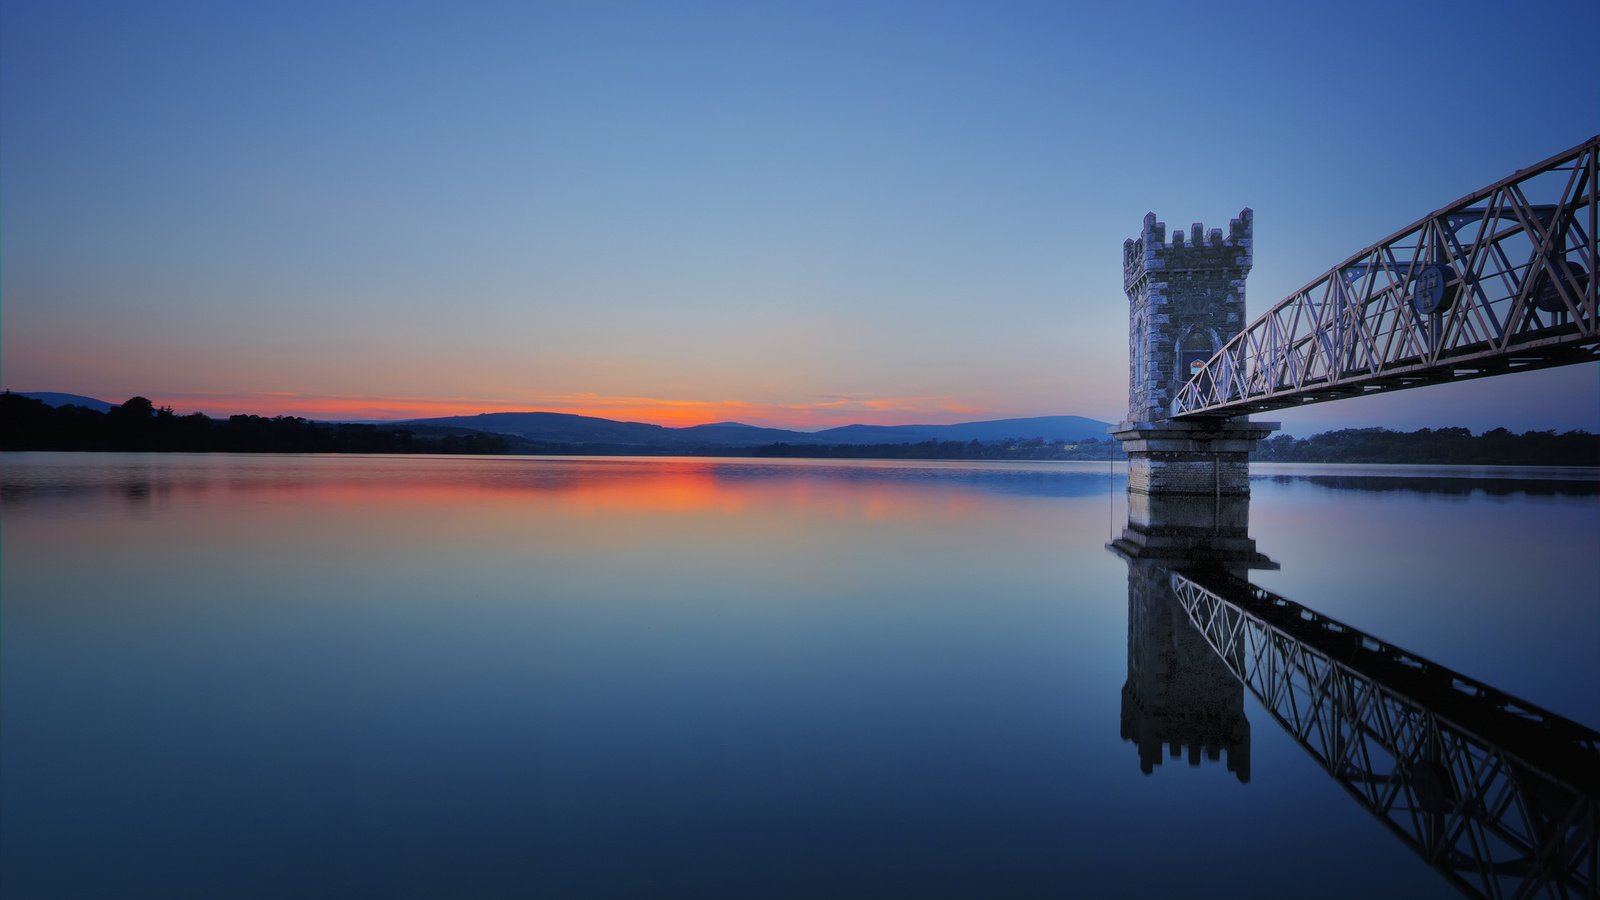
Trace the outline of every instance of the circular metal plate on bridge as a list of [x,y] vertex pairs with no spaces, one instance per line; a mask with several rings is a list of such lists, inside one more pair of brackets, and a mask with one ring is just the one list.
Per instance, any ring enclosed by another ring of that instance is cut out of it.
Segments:
[[1454,292],[1450,290],[1453,272],[1447,267],[1442,265],[1428,265],[1421,268],[1413,278],[1411,286],[1411,302],[1419,314],[1428,315],[1448,309],[1454,297]]
[[1569,309],[1559,289],[1554,281],[1555,273],[1564,269],[1570,280],[1568,290],[1580,298],[1587,284],[1588,274],[1581,264],[1573,260],[1557,258],[1551,261],[1548,270],[1541,272],[1537,277],[1536,286],[1532,293],[1534,306],[1541,311],[1554,313],[1565,312]]

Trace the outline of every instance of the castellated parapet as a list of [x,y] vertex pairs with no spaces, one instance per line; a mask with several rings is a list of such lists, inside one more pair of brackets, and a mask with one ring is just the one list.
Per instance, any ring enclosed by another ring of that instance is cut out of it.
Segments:
[[1246,418],[1171,419],[1171,403],[1195,367],[1205,362],[1246,326],[1245,282],[1252,265],[1253,212],[1245,207],[1225,231],[1195,222],[1187,232],[1176,230],[1168,237],[1166,224],[1147,213],[1139,237],[1124,242],[1124,285],[1129,305],[1129,403],[1127,420],[1111,429],[1129,454],[1129,490],[1135,493],[1248,496],[1248,455],[1277,425],[1251,422]]
[[1246,207],[1230,222],[1226,235],[1221,228],[1206,230],[1202,223],[1193,223],[1188,234],[1176,229],[1168,240],[1167,225],[1148,212],[1139,237],[1124,242],[1124,287],[1130,304],[1129,351],[1130,367],[1128,423],[1153,423],[1168,419],[1171,401],[1188,377],[1190,364],[1210,358],[1245,325],[1245,282],[1252,265],[1253,211]]

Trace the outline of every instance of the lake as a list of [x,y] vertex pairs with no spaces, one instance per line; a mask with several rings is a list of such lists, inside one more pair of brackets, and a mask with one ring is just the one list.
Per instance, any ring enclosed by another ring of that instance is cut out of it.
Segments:
[[[0,453],[0,891],[7,897],[173,897],[1458,896],[1456,888],[1354,798],[1178,623],[1155,635],[1130,592],[1130,563],[1107,549],[1129,517],[1122,473],[1102,463],[831,462],[795,460]],[[1592,729],[1600,727],[1600,500],[1594,471],[1256,465],[1248,534],[1276,566],[1247,573],[1255,585]],[[1205,668],[1229,746],[1220,754],[1147,745],[1149,653],[1163,641]]]

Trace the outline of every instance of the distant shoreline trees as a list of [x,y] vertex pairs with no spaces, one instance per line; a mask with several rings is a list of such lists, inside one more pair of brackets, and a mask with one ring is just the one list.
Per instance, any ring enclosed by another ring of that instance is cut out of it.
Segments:
[[234,415],[223,421],[198,413],[179,416],[169,407],[156,408],[147,398],[135,397],[103,413],[77,405],[50,406],[39,400],[8,392],[0,393],[0,450],[136,451],[159,452],[399,453],[504,454],[510,445],[504,437],[463,429],[320,423],[289,416]]
[[[104,413],[75,405],[52,407],[34,398],[0,392],[0,450],[340,453],[591,455],[695,455],[724,457],[949,460],[1101,460],[1126,458],[1120,443],[1110,438],[1069,441],[1021,438],[992,441],[929,441],[895,444],[830,444],[775,443],[759,446],[642,445],[537,441],[455,427],[423,425],[367,425],[313,422],[299,417],[235,415],[223,420],[197,413],[181,416],[138,396]],[[1369,427],[1328,432],[1301,439],[1279,434],[1262,442],[1251,459],[1264,462],[1568,466],[1600,466],[1600,436],[1581,431],[1532,431],[1517,435],[1501,427],[1475,436],[1466,428],[1419,429],[1408,433]]]
[[[1519,435],[1500,427],[1475,437],[1467,428],[1446,428],[1399,432],[1380,427],[1324,432],[1302,440],[1282,434],[1261,442],[1252,461],[1273,462],[1473,465],[1600,466],[1600,436],[1585,432],[1530,431]],[[773,444],[747,451],[751,456],[766,457],[877,458],[910,459],[1087,460],[1125,459],[1120,443],[1109,439],[1065,442],[1036,439],[970,443],[929,441],[913,444],[828,446]]]
[[1126,458],[1120,443],[1111,439],[1089,439],[1074,441],[1049,441],[1037,438],[982,442],[973,440],[967,442],[930,440],[916,443],[819,445],[776,443],[748,449],[743,452],[756,457],[791,458],[1003,460],[1104,460]]
[[1382,428],[1348,429],[1321,433],[1301,440],[1282,434],[1263,441],[1252,457],[1253,461],[1471,465],[1600,466],[1600,435],[1579,431],[1530,431],[1519,435],[1500,427],[1475,436],[1468,429],[1457,427],[1400,432]]

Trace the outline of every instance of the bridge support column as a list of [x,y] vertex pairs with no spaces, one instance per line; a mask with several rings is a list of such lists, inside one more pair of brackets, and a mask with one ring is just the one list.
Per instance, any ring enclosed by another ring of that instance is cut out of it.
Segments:
[[1167,494],[1247,497],[1250,493],[1248,460],[1257,443],[1279,427],[1278,423],[1254,422],[1244,419],[1199,420],[1169,420],[1158,422],[1122,423],[1110,431],[1122,443],[1129,456],[1128,491],[1139,494]]

